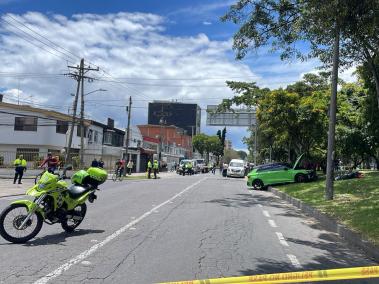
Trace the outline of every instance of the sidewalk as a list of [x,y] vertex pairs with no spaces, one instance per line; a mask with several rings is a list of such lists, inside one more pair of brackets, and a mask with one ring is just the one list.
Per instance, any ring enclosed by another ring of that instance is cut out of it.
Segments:
[[[24,195],[27,189],[28,189],[34,185],[34,176],[29,175],[29,178],[25,179],[22,180],[22,184],[13,184],[13,176],[7,175],[0,173],[0,177],[3,176],[5,177],[1,178],[0,179],[0,198],[5,197],[11,196]],[[163,172],[158,175],[159,178],[167,178],[173,176],[177,175],[176,174],[175,172]],[[134,173],[130,176],[132,177],[134,176],[143,177],[145,176],[147,181],[146,173]],[[39,173],[41,171],[33,170],[36,172],[35,174]],[[107,176],[110,180],[111,176],[111,175]],[[131,182],[134,179],[130,179]],[[127,177],[126,180],[124,181],[127,181]],[[145,179],[140,179],[143,180]]]

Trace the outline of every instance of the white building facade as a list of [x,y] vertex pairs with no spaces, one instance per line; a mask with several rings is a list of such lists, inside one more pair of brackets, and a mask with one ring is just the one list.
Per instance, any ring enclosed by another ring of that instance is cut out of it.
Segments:
[[[54,111],[31,107],[26,105],[17,105],[8,103],[0,102],[0,166],[11,166],[14,160],[19,154],[23,154],[28,163],[28,167],[35,167],[41,159],[51,152],[55,155],[60,155],[62,151],[67,149],[72,119],[71,116]],[[106,168],[113,169],[117,160],[123,158],[125,151],[125,132],[114,127],[113,120],[108,119],[108,124],[104,124],[90,120],[85,120],[84,153],[84,162],[86,166],[90,165],[93,159],[103,159]],[[129,153],[138,167],[140,162],[140,153],[139,148],[142,147],[142,135],[136,127],[131,132],[129,148]],[[80,148],[80,127],[74,126],[71,148],[72,156],[78,156]]]

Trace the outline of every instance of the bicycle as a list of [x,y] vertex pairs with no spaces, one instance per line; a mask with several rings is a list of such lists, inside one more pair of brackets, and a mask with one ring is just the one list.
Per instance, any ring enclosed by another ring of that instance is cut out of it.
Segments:
[[112,175],[112,179],[115,183],[118,179],[118,181],[123,181],[122,169],[117,168],[119,169],[116,169]]

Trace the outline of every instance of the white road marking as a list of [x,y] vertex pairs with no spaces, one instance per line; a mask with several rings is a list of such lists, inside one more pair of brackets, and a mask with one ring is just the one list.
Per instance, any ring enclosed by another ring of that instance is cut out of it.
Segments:
[[126,225],[122,227],[106,238],[101,242],[98,243],[66,262],[50,273],[34,282],[34,284],[44,284],[57,277],[69,269],[74,265],[81,262],[88,257],[94,253],[99,249],[119,236],[127,230],[135,225],[150,215],[155,211],[169,203],[171,201],[179,197],[186,192],[202,182],[208,178],[206,177],[189,186],[169,199],[148,211],[136,219]]
[[91,265],[91,262],[89,261],[82,261],[81,264],[87,266]]
[[97,240],[93,239],[90,241],[94,243],[99,242]]
[[287,247],[289,246],[284,237],[282,233],[280,232],[276,232],[277,238],[278,236],[279,241],[283,246],[287,246]]
[[302,266],[295,255],[289,254],[287,254],[287,256],[291,263],[295,268],[302,268]]
[[264,210],[262,211],[264,216],[270,218],[270,215],[268,211]]
[[274,220],[270,219],[269,218],[268,222],[270,226],[274,228],[278,227]]
[[263,206],[261,204],[257,204],[259,205],[257,206],[262,208]]
[[158,210],[154,210],[154,213],[159,213],[159,211]]
[[135,227],[131,227],[131,228],[128,229],[130,230],[136,230],[136,228]]

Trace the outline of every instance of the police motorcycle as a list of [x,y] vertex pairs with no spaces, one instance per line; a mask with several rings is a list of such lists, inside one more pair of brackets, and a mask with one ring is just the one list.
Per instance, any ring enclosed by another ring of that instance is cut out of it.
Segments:
[[107,173],[104,169],[90,167],[88,170],[80,170],[73,175],[71,179],[72,185],[69,185],[63,180],[64,176],[58,176],[45,171],[40,180],[34,186],[27,190],[26,195],[33,197],[34,201],[25,199],[12,202],[9,206],[2,211],[0,215],[0,235],[6,240],[13,243],[24,243],[35,237],[40,231],[44,222],[50,225],[58,223],[67,232],[72,232],[80,225],[84,218],[87,210],[86,201],[93,203],[97,197],[95,193],[99,185],[105,182],[107,178]]

